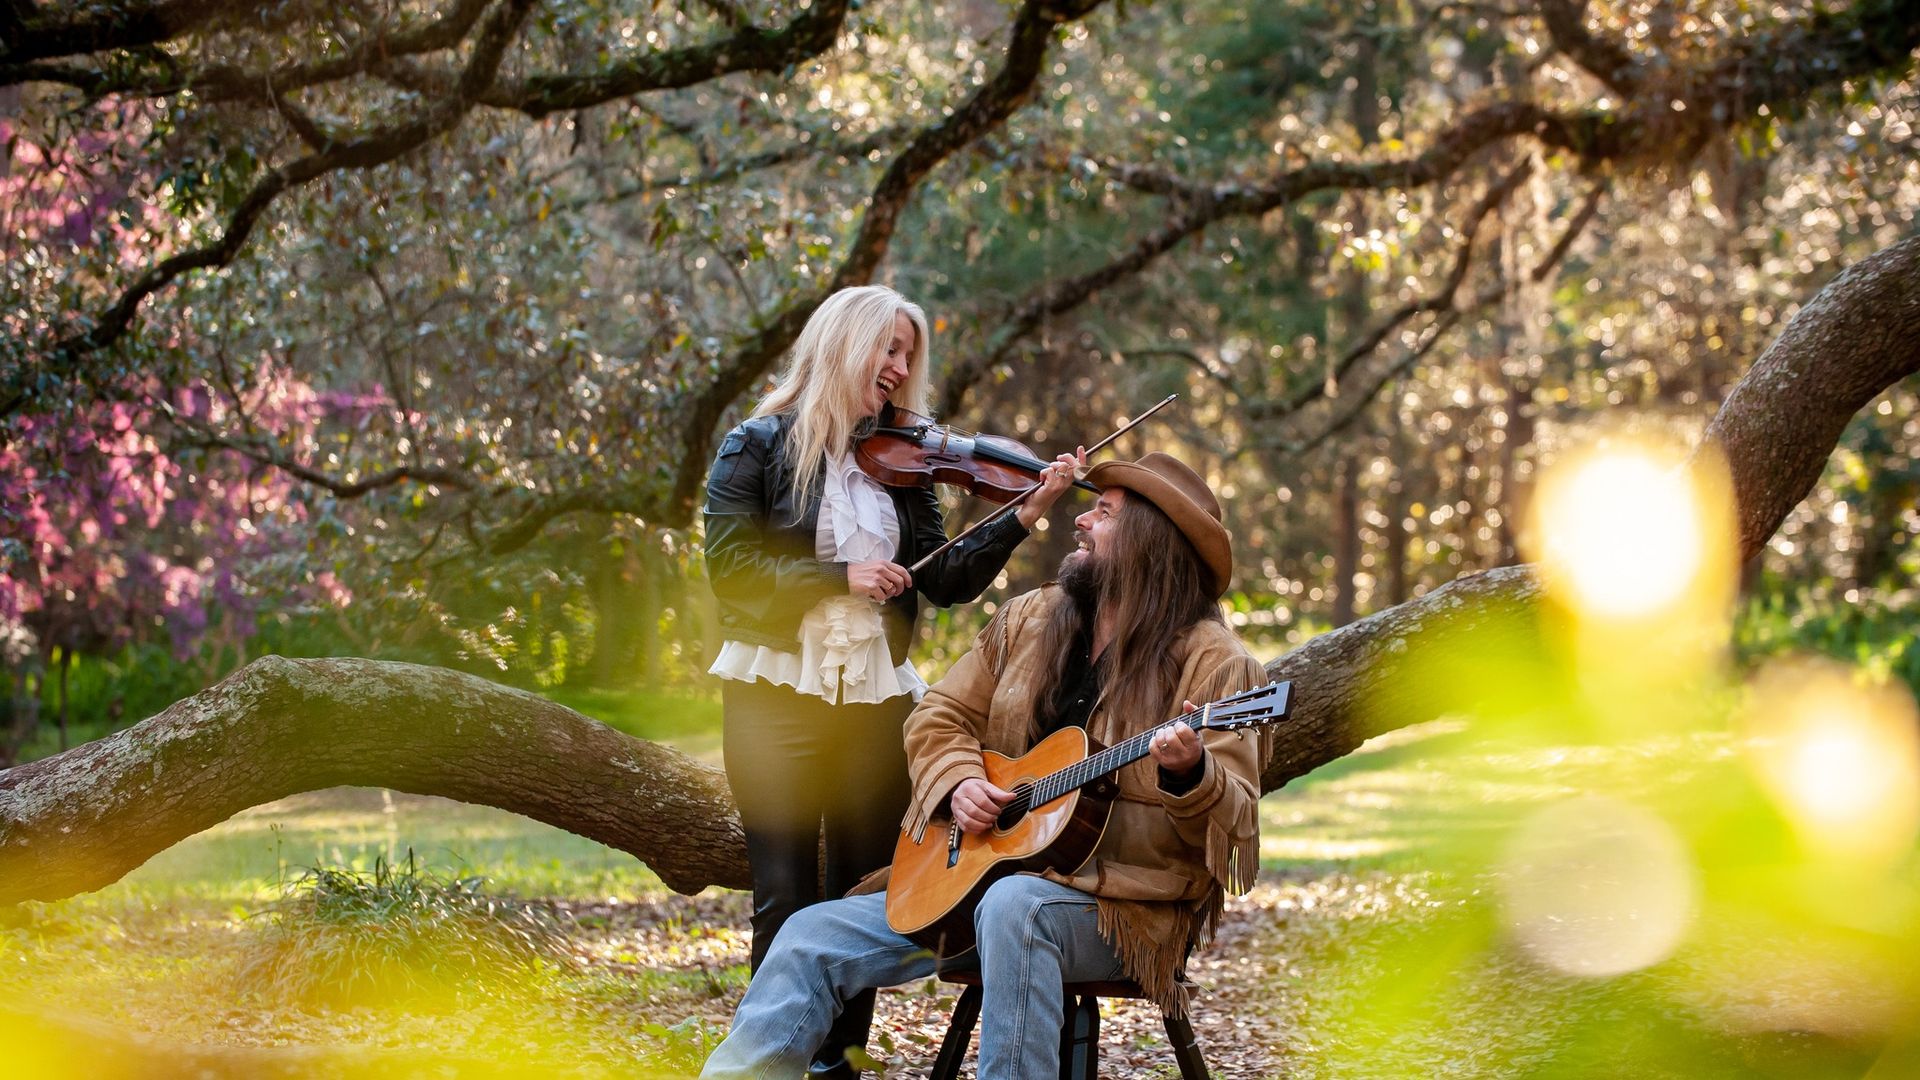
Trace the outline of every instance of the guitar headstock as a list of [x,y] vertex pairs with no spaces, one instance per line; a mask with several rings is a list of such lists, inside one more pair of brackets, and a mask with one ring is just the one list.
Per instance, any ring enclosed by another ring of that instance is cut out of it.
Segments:
[[1193,729],[1234,730],[1278,722],[1286,718],[1290,712],[1291,681],[1278,681],[1249,689],[1211,703],[1184,719]]

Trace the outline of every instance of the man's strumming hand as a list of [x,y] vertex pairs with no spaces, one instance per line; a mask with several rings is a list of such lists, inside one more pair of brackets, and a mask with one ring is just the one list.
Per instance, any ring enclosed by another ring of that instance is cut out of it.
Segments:
[[984,834],[992,829],[1000,811],[1013,797],[1013,793],[978,778],[970,778],[957,785],[949,798],[949,806],[954,819],[967,834]]

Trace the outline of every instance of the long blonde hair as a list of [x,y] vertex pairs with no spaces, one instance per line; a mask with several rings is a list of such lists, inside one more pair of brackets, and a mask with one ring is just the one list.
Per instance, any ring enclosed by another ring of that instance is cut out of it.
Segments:
[[793,496],[797,507],[805,508],[830,450],[848,449],[857,424],[863,417],[862,401],[876,374],[866,369],[873,352],[891,340],[897,314],[905,314],[915,329],[906,378],[888,397],[895,405],[924,415],[929,407],[931,382],[928,370],[929,330],[924,310],[889,287],[872,285],[846,288],[833,294],[815,311],[800,334],[771,392],[755,407],[754,416],[793,412],[785,449],[793,471]]

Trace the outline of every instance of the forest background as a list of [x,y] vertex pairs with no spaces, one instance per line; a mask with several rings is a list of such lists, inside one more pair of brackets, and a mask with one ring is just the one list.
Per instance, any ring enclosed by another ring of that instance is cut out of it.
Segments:
[[[889,282],[930,311],[940,417],[1058,452],[1173,392],[1182,400],[1118,452],[1166,448],[1203,463],[1225,500],[1240,559],[1228,617],[1268,659],[1471,575],[1536,559],[1535,490],[1555,462],[1599,441],[1691,448],[1766,348],[1845,267],[1892,253],[1909,328],[1920,171],[1917,5],[1897,0],[1850,4],[1365,2],[1358,4],[1004,2],[625,5],[511,0],[386,4],[0,3],[0,655],[5,664],[0,763],[36,762],[168,709],[267,654],[410,661],[532,690],[633,733],[711,756],[717,694],[705,668],[719,642],[699,558],[698,495],[716,435],[750,407],[819,298],[845,283]],[[1809,492],[1755,542],[1710,625],[1724,650],[1682,679],[1696,716],[1678,727],[1556,716],[1595,673],[1484,647],[1414,738],[1466,803],[1500,803],[1518,745],[1533,776],[1564,741],[1678,769],[1725,755],[1654,734],[1735,746],[1722,697],[1778,657],[1826,656],[1874,694],[1920,686],[1912,580],[1920,565],[1920,417],[1910,365],[1866,396]],[[1695,1027],[1647,1051],[1746,1069],[1812,1056],[1843,1071],[1911,1042],[1911,994],[1854,1028],[1798,1013],[1697,1042]],[[1438,890],[1482,882],[1473,858],[1388,859],[1390,819],[1450,818],[1431,790],[1328,839],[1360,856],[1272,857],[1286,887]],[[46,923],[75,919],[85,941],[139,901],[203,917],[184,894],[257,911],[279,853],[212,886],[183,871],[94,909],[24,907],[21,956],[44,961]],[[1063,518],[1023,546],[985,602],[924,619],[915,659],[936,678],[1003,598],[1044,580],[1071,543]],[[1781,919],[1869,934],[1864,971],[1912,939],[1914,918],[1797,912]],[[1712,895],[1722,859],[1793,827],[1778,806],[1694,852],[1699,895]],[[1348,760],[1269,800],[1269,817],[1353,805]],[[583,899],[579,876],[524,874],[505,856],[482,869],[536,896]],[[1912,899],[1911,831],[1874,862],[1891,910]],[[1617,999],[1565,988],[1572,1031],[1618,1031]],[[1376,734],[1428,716],[1349,723],[1281,782]],[[1635,673],[1625,638],[1604,674],[1631,700],[1678,684]],[[405,851],[386,836],[331,861],[371,872]],[[1298,1007],[1339,1028],[1344,991],[1299,991]],[[1476,811],[1471,832],[1511,840],[1516,820]],[[1312,1071],[1281,1048],[1264,1068]],[[640,1048],[671,1057],[680,1028]],[[645,896],[645,872],[605,880]],[[983,508],[950,499],[956,524]]]

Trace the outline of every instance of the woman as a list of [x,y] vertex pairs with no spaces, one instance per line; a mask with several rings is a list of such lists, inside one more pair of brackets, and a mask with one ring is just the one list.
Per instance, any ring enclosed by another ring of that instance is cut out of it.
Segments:
[[[724,644],[711,670],[723,680],[724,766],[745,830],[754,894],[752,965],[757,969],[780,926],[797,910],[825,896],[836,897],[889,860],[910,794],[901,726],[925,686],[907,658],[920,598],[941,606],[973,600],[989,585],[1036,520],[1074,479],[1075,457],[1065,455],[1047,467],[1039,488],[1015,514],[982,529],[914,574],[905,568],[947,541],[936,497],[929,488],[887,488],[860,471],[850,450],[857,427],[889,402],[924,414],[929,393],[927,319],[920,308],[887,287],[863,286],[836,292],[809,319],[773,389],[749,419],[725,435],[709,478],[705,513],[708,574],[717,599]],[[872,1004],[872,995],[849,1006],[828,1047],[863,1044]]]

